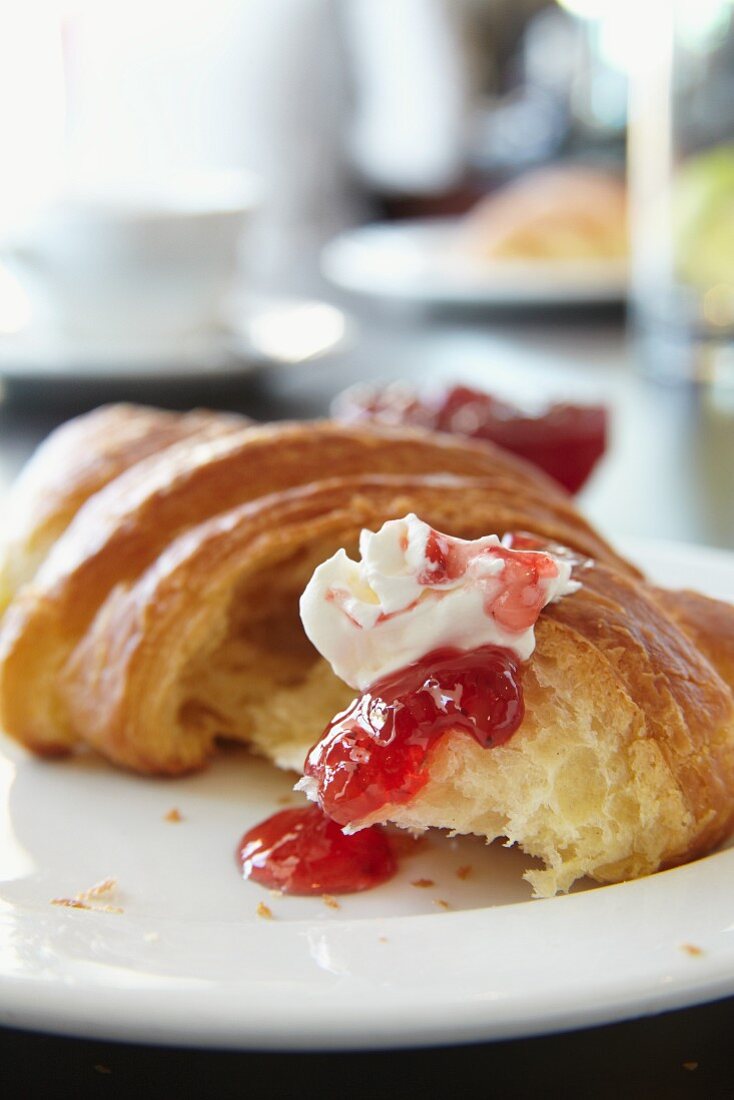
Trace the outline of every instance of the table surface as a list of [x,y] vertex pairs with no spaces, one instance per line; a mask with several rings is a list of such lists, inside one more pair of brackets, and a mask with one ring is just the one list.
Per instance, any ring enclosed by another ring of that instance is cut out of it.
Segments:
[[[138,384],[13,386],[0,395],[0,494],[41,439],[61,420],[103,401],[125,399],[179,407],[201,404],[236,409],[262,419],[324,415],[334,394],[355,380],[407,378],[427,385],[455,378],[505,395],[534,400],[558,397],[606,402],[613,415],[609,452],[580,498],[582,508],[612,541],[622,536],[645,536],[734,548],[734,496],[729,485],[734,463],[734,394],[729,390],[665,387],[648,381],[635,367],[635,353],[618,316],[598,312],[552,317],[441,315],[394,309],[388,312],[349,303],[355,316],[352,341],[335,356],[301,365],[264,368],[252,374],[191,384]],[[267,1096],[334,1096],[349,1092],[352,1084],[368,1077],[373,1095],[398,1096],[410,1090],[432,1096],[482,1083],[485,1093],[511,1099],[560,1087],[567,1096],[619,1097],[733,1097],[734,1067],[730,1037],[734,999],[659,1016],[570,1034],[430,1051],[292,1055],[167,1050],[0,1031],[2,1078],[19,1082],[18,1096],[50,1082],[60,1096],[182,1095],[228,1097],[267,1089]]]

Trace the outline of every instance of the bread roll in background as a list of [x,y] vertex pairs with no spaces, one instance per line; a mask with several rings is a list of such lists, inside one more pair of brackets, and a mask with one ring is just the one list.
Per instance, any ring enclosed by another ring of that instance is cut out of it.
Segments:
[[464,252],[477,260],[526,261],[619,261],[627,257],[628,245],[626,189],[624,183],[613,174],[578,165],[561,165],[527,173],[480,201],[466,217],[460,231],[460,246]]
[[[545,871],[528,873],[538,894],[566,889],[585,873],[605,882],[642,874],[697,856],[722,840],[731,829],[734,786],[734,612],[726,605],[689,594],[669,594],[652,587],[588,525],[563,491],[542,474],[495,447],[420,431],[351,427],[324,422],[240,427],[229,422],[203,440],[195,432],[104,477],[51,547],[31,583],[18,590],[0,624],[0,722],[7,733],[40,754],[54,755],[88,743],[115,763],[149,774],[174,775],[202,768],[222,738],[244,741],[279,765],[297,770],[327,722],[353,695],[312,648],[299,624],[298,599],[315,566],[342,546],[354,554],[359,532],[413,511],[436,529],[464,538],[521,530],[573,549],[593,562],[581,575],[582,590],[543,610],[537,629],[537,649],[522,670],[527,707],[524,722],[506,745],[485,750],[460,733],[443,737],[429,760],[430,780],[410,804],[386,809],[380,817],[414,829],[433,826],[509,839],[544,861]],[[35,485],[43,484],[45,459],[35,458]],[[32,524],[23,536],[33,546]]]

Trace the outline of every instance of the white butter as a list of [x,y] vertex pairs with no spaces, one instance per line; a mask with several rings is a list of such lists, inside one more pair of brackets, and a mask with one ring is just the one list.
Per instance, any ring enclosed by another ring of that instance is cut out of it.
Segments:
[[[516,628],[516,622],[535,619],[540,608],[580,587],[570,579],[572,563],[546,552],[515,551],[505,548],[495,534],[471,542],[442,536],[413,514],[385,523],[378,532],[363,531],[359,542],[361,561],[355,562],[342,549],[316,569],[302,596],[299,609],[306,634],[341,679],[361,692],[383,677],[416,662],[432,650],[447,647],[469,651],[489,644],[511,649],[520,660],[527,660],[535,647],[533,624]],[[518,566],[530,556],[542,560],[542,577],[522,583],[526,574]],[[435,552],[437,541],[454,562],[449,576]]]

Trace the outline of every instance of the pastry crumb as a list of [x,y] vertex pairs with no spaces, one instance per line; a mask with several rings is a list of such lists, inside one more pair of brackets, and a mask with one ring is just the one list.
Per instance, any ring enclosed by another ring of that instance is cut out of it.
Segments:
[[100,903],[100,899],[113,895],[117,887],[117,880],[109,877],[100,881],[89,888],[79,892],[72,897],[60,897],[51,899],[51,904],[72,908],[119,914],[123,914],[123,909],[118,906]]
[[270,920],[274,919],[274,915],[272,911],[269,906],[262,902],[260,902],[257,907],[256,911],[258,916],[264,919]]
[[117,886],[117,882],[115,878],[108,877],[95,884],[89,888],[76,894],[75,898],[82,901],[93,900],[113,894]]
[[703,955],[704,953],[703,949],[699,946],[691,943],[682,943],[679,948],[690,956],[695,957]]
[[103,913],[122,914],[124,911],[122,907],[104,904],[91,905],[77,898],[69,898],[59,897],[51,899],[51,904],[64,907]]
[[283,891],[276,888],[272,888],[267,891],[271,897],[280,898],[284,897]]
[[91,906],[75,898],[56,897],[51,899],[51,904],[54,905],[86,910],[91,909]]
[[429,888],[435,885],[434,880],[427,878],[421,878],[411,882],[411,885],[418,888]]
[[471,865],[463,865],[457,868],[456,873],[457,877],[462,880],[466,880],[472,873],[473,869]]
[[341,907],[340,903],[331,895],[327,894],[323,894],[322,899],[323,903],[328,907],[334,909],[340,909]]
[[447,910],[451,909],[450,903],[444,899],[434,899],[434,904],[438,907]]
[[183,820],[183,816],[177,807],[172,807],[164,816],[164,820],[168,822],[175,823],[181,822]]
[[697,1061],[687,1061],[682,1063],[682,1067],[688,1071],[694,1071],[698,1068],[699,1064]]
[[389,941],[387,936],[382,936],[378,937],[378,942],[381,943],[385,943],[389,942]]

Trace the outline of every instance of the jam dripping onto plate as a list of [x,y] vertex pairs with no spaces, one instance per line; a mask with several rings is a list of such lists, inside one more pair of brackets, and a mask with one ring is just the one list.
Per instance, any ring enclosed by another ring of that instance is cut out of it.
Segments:
[[395,853],[385,832],[377,825],[346,835],[341,826],[362,820],[387,803],[407,803],[429,779],[427,760],[432,748],[448,729],[468,731],[484,748],[504,743],[520,725],[524,711],[518,660],[510,650],[487,645],[470,653],[451,649],[436,650],[417,663],[379,681],[334,719],[306,759],[305,774],[318,782],[319,805],[283,810],[256,825],[243,836],[236,852],[243,876],[265,887],[296,895],[344,894],[367,890],[391,879],[398,868]]
[[[358,825],[388,804],[405,804],[428,782],[430,752],[449,730],[467,732],[485,749],[505,743],[520,726],[524,713],[520,660],[512,650],[488,644],[470,652],[446,647],[432,651],[419,661],[376,682],[332,721],[307,757],[304,771],[319,805],[281,811],[251,829],[241,840],[237,856],[245,878],[292,895],[336,894],[363,891],[390,879],[396,871],[395,853],[386,834],[376,825],[345,836],[341,826]],[[532,628],[544,603],[541,581],[555,572],[555,564],[536,551],[548,549],[544,541],[529,533],[518,532],[506,537],[505,545],[492,547],[492,555],[503,559],[503,590],[489,602],[485,611],[511,632]],[[426,543],[427,584],[449,585],[466,572],[472,547],[434,531]],[[576,557],[559,546],[558,550],[578,565]]]
[[428,758],[431,750],[448,730],[461,730],[471,735],[483,748],[504,744],[521,724],[524,711],[519,661],[510,650],[492,645],[468,652],[447,648],[436,650],[412,665],[377,682],[331,722],[306,759],[305,775],[316,782],[319,803],[328,816],[343,825],[361,822],[388,803],[403,804],[412,799],[429,778]]

